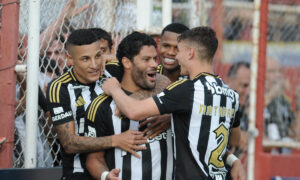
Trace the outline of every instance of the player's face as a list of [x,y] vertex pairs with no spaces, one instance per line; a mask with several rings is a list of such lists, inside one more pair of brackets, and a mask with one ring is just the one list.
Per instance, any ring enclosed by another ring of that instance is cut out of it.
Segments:
[[183,43],[185,42],[179,42],[178,45],[178,52],[176,56],[176,60],[177,59],[180,66],[180,74],[184,76],[188,75],[188,68],[186,66],[188,54],[187,55],[188,51],[188,50],[185,44]]
[[233,89],[236,90],[239,95],[239,102],[241,106],[245,106],[246,105],[248,101],[250,88],[249,89],[250,77],[250,71],[247,67],[243,66],[240,66],[236,73],[236,75],[233,81],[234,85]]
[[99,42],[95,42],[93,43],[88,45],[76,46],[72,46],[71,48],[71,55],[68,55],[68,57],[73,66],[75,76],[81,83],[86,84],[92,83],[98,80],[100,75],[101,54],[101,51],[99,47]]
[[140,53],[133,58],[133,63],[131,75],[133,80],[137,86],[143,89],[152,89],[155,87],[156,79],[156,73],[157,65],[156,58],[157,54],[156,50],[154,46],[143,46],[140,51]]
[[109,44],[107,40],[101,38],[99,41],[100,43],[100,48],[102,52],[102,54],[107,55],[111,53],[109,46]]
[[177,43],[178,45],[177,39],[179,35],[179,34],[173,32],[165,31],[164,35],[161,37],[159,49],[159,56],[161,63],[166,70],[171,72],[179,69],[178,61],[175,58],[177,54]]

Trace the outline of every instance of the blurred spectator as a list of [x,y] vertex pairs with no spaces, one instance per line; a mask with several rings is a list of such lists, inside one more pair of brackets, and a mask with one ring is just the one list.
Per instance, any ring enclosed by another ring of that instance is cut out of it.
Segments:
[[48,57],[50,59],[55,60],[55,62],[57,62],[59,69],[59,73],[56,75],[59,75],[63,73],[65,67],[68,66],[66,56],[64,45],[65,41],[65,39],[63,35],[59,35],[61,36],[58,36],[54,39],[49,47],[49,48],[46,49],[46,57]]
[[[265,106],[264,115],[265,123],[264,130],[266,137],[272,140],[291,140],[288,138],[295,134],[292,125],[295,120],[295,116],[291,109],[290,103],[285,95],[285,91],[289,86],[288,81],[285,80],[281,72],[279,63],[276,59],[272,57],[268,57],[266,64],[266,73],[265,96]],[[280,148],[278,152],[282,152],[285,148]]]
[[248,127],[248,105],[249,107],[248,101],[249,97],[250,71],[250,64],[246,62],[240,62],[234,63],[229,70],[228,75],[227,73],[228,81],[228,85],[233,89],[239,94],[239,103],[240,107],[239,108],[238,113],[240,117],[241,137],[240,142],[229,142],[230,146],[232,146],[232,148],[235,148],[234,152],[237,156],[238,155],[243,152],[247,151],[248,139],[247,133]]
[[59,65],[57,64],[55,60],[51,59],[50,59],[47,57],[40,57],[40,67],[41,71],[39,77],[39,83],[40,87],[43,91],[44,96],[46,93],[47,86],[50,81],[55,78],[61,74]]

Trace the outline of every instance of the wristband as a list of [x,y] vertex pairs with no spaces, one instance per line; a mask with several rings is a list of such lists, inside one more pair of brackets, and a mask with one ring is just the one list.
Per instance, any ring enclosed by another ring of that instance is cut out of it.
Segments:
[[108,171],[104,171],[101,175],[101,180],[106,180],[106,178],[109,173]]
[[229,157],[226,158],[226,164],[230,166],[231,168],[233,164],[237,159],[238,161],[238,158],[233,154],[231,154],[227,156]]

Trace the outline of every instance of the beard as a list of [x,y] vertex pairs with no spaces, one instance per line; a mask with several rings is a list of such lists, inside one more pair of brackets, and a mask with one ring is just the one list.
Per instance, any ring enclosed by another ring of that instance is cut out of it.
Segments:
[[147,74],[145,72],[141,71],[134,65],[133,68],[131,75],[131,76],[133,80],[136,84],[136,85],[142,89],[149,90],[153,90],[155,87],[155,83],[149,83],[146,78],[147,76]]

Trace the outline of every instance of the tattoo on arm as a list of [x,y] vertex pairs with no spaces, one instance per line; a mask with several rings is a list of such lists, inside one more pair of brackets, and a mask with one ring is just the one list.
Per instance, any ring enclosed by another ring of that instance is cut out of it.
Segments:
[[132,94],[131,97],[136,98],[134,99],[142,100],[152,96],[161,92],[172,82],[165,76],[160,74],[157,74],[156,85],[154,89],[152,90],[141,90]]
[[61,144],[66,152],[69,153],[78,153],[91,152],[103,150],[107,149],[112,148],[112,140],[111,136],[101,137],[96,138],[92,137],[78,136],[75,132],[75,126],[74,121],[71,121],[58,126],[56,126],[56,131]]

